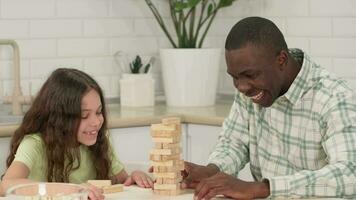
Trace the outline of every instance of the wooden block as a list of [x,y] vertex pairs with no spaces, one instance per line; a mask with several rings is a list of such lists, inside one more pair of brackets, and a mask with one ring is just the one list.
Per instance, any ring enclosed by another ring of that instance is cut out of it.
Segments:
[[168,178],[173,179],[180,178],[181,176],[181,172],[167,172],[163,173],[159,172],[161,173],[153,173],[154,177],[157,178]]
[[168,125],[160,124],[152,124],[151,127],[151,136],[154,137],[172,137],[176,136],[181,135],[181,131],[177,125],[175,124],[166,124]]
[[181,144],[179,143],[162,143],[162,148],[165,149],[176,148],[181,147]]
[[153,172],[157,173],[162,172],[178,172],[184,170],[184,163],[182,162],[174,166],[153,166]]
[[158,143],[176,143],[180,142],[180,140],[181,136],[179,135],[180,136],[170,137],[172,138],[168,137],[152,137],[153,142]]
[[181,168],[181,165],[184,165],[184,161],[182,160],[170,160],[168,161],[151,161],[151,166],[155,167],[156,166],[180,166]]
[[180,177],[174,178],[156,178],[156,183],[159,184],[174,184],[182,182],[183,179],[181,175]]
[[87,183],[88,183],[95,186],[99,188],[101,188],[105,186],[110,186],[112,185],[111,180],[88,180]]
[[181,119],[177,117],[171,117],[167,118],[163,118],[162,120],[162,124],[165,125],[169,125],[174,124],[176,128],[180,133],[181,131]]
[[180,147],[182,145],[179,143],[153,143],[155,144],[155,148],[158,149],[168,149]]
[[175,184],[159,184],[155,183],[154,185],[154,189],[157,190],[176,190],[180,189],[180,185],[179,183]]
[[175,190],[158,190],[154,189],[154,194],[161,195],[169,196],[173,196],[177,195],[182,194],[182,190],[179,189]]
[[150,156],[150,160],[155,161],[161,161],[176,160],[180,160],[181,158],[181,154],[167,155],[157,155],[151,154]]
[[164,118],[160,121],[162,121],[162,124],[181,124],[181,119],[178,117],[166,117],[168,118]]
[[153,148],[159,149],[163,149],[163,144],[165,143],[154,143],[155,147]]
[[151,149],[150,152],[151,155],[173,155],[181,153],[181,148],[179,147],[175,148],[169,149]]
[[122,192],[123,190],[123,184],[114,184],[116,185],[106,186],[102,187],[103,190],[105,194],[113,193]]
[[154,137],[162,137],[167,138],[179,136],[181,135],[181,132],[180,132],[176,130],[169,131],[157,130],[151,130],[151,136]]
[[161,124],[151,124],[151,127],[150,128],[152,132],[159,131],[175,131],[176,129],[175,124],[165,124],[167,125]]

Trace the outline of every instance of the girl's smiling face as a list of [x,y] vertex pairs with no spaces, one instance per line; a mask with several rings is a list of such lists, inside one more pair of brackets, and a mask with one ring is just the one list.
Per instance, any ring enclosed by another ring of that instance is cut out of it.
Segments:
[[102,104],[98,92],[93,89],[90,89],[88,93],[84,95],[82,99],[81,106],[81,119],[77,135],[77,139],[79,143],[88,146],[94,145],[96,142],[99,131],[104,121],[104,118],[102,112]]

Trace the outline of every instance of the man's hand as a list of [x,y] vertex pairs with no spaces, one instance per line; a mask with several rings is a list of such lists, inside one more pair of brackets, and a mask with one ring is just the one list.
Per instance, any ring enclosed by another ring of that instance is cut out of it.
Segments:
[[218,195],[223,195],[235,199],[246,199],[263,198],[269,196],[269,186],[268,182],[247,182],[237,179],[234,177],[229,175],[222,172],[220,172],[215,175],[209,178],[202,180],[196,187],[194,198],[196,200],[200,200],[202,199],[207,200],[212,198]]
[[188,162],[185,162],[184,165],[184,171],[182,172],[183,178],[182,184],[182,188],[195,188],[201,180],[212,176],[218,172],[219,172],[219,168],[216,165],[210,164],[207,166],[203,166]]

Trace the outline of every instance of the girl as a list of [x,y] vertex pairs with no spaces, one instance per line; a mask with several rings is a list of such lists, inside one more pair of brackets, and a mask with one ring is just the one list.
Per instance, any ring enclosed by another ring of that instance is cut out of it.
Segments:
[[[11,185],[33,181],[84,183],[92,179],[111,179],[113,184],[122,183],[129,185],[135,183],[141,187],[152,187],[153,183],[150,177],[141,171],[135,171],[129,176],[115,154],[109,142],[107,132],[107,125],[105,104],[102,90],[93,78],[81,71],[74,69],[61,68],[54,71],[42,87],[29,110],[24,116],[22,124],[15,132],[11,140],[10,153],[7,159],[7,169],[3,177],[3,192]],[[90,191],[89,196],[91,200],[103,199],[102,190],[87,184]]]

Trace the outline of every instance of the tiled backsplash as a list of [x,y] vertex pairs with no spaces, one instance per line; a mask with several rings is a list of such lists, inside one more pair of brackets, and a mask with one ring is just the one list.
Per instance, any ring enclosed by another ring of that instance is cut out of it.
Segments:
[[[25,94],[35,94],[49,73],[57,67],[74,67],[85,71],[94,76],[104,89],[107,97],[117,97],[119,93],[119,85],[120,71],[112,56],[120,49],[132,55],[136,54],[157,56],[160,47],[170,47],[168,42],[143,0],[0,0],[0,39],[14,39],[20,44],[21,62],[21,81],[22,89]],[[343,77],[356,89],[356,1],[350,0],[237,0],[232,7],[221,10],[212,27],[205,43],[205,47],[224,47],[224,40],[230,28],[240,19],[246,16],[256,15],[270,18],[277,24],[285,35],[289,46],[302,48],[323,66]],[[10,47],[0,46],[0,89],[4,93],[10,94],[12,90],[12,51]],[[230,94],[234,92],[231,80],[225,73],[225,63],[222,56],[218,94]],[[161,95],[163,91],[159,63],[153,67],[154,76],[157,80],[156,93]],[[167,0],[155,0],[163,14],[169,19]]]

